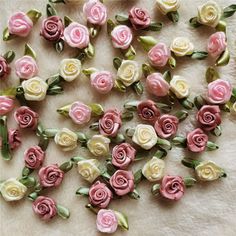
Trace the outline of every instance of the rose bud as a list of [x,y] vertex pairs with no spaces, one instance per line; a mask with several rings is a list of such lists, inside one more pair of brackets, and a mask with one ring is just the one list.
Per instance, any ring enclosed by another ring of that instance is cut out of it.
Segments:
[[198,128],[194,130],[193,131],[188,133],[187,136],[187,146],[190,151],[195,152],[201,152],[205,150],[208,140],[208,136],[199,128]]
[[97,181],[90,187],[89,192],[89,200],[92,205],[101,208],[106,208],[109,204],[113,195],[111,191],[106,185],[105,183],[101,183],[100,181]]
[[0,80],[3,79],[5,79],[10,73],[11,69],[8,64],[5,58],[1,56],[0,57]]
[[136,150],[128,143],[123,143],[118,145],[117,145],[113,148],[112,153],[112,164],[117,167],[121,169],[126,169],[130,163],[134,160],[136,154]]
[[135,30],[143,29],[147,28],[150,24],[151,23],[151,19],[147,11],[147,10],[141,8],[135,7],[133,7],[129,12],[129,19],[132,25]]
[[99,130],[101,134],[107,136],[114,137],[117,135],[118,131],[120,128],[122,123],[121,119],[121,115],[119,111],[115,109],[113,110],[109,110],[105,112],[102,118],[100,118],[99,123]]
[[3,116],[9,113],[14,107],[14,100],[10,98],[9,98],[6,96],[0,96],[0,116]]
[[21,143],[21,137],[19,131],[20,130],[14,129],[9,129],[8,134],[8,142],[10,146],[10,149],[13,150],[19,147]]
[[221,124],[221,121],[220,110],[219,106],[213,105],[205,105],[201,107],[201,108],[198,112],[196,117],[201,126],[203,130],[208,131],[214,130],[217,126]]
[[176,134],[178,127],[178,125],[179,121],[177,117],[172,115],[166,114],[160,116],[155,123],[154,127],[156,132],[158,136],[165,139],[166,138],[168,138]]
[[43,162],[45,157],[45,152],[40,148],[42,147],[36,146],[32,146],[24,152],[24,156],[25,166],[31,169],[37,169],[41,166]]
[[160,115],[160,111],[159,110],[155,104],[152,100],[148,100],[144,101],[140,102],[137,107],[138,115],[141,119],[149,122],[154,123]]
[[120,196],[126,195],[128,193],[133,191],[134,189],[134,177],[132,172],[130,171],[121,170],[117,170],[112,176],[109,181],[111,186],[114,190],[117,195]]

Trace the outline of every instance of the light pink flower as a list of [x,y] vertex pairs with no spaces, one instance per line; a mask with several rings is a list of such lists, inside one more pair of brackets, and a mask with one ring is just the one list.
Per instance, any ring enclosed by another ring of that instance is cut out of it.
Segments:
[[98,211],[96,223],[97,227],[98,230],[103,233],[113,233],[117,230],[118,224],[118,220],[114,212],[115,211],[109,210],[101,209]]
[[101,208],[106,208],[109,204],[113,196],[112,192],[111,191],[107,186],[106,184],[99,181],[97,181],[90,187],[89,192],[89,200],[92,205]]
[[19,131],[20,130],[14,129],[9,129],[8,132],[8,142],[11,150],[13,150],[19,147],[21,143],[21,137]]
[[150,93],[158,97],[160,97],[167,96],[169,91],[170,86],[169,85],[164,79],[162,75],[163,74],[157,73],[153,73],[149,75],[148,76],[146,79],[146,87],[149,93]]
[[33,26],[33,23],[31,19],[23,12],[15,12],[10,18],[8,22],[8,29],[10,33],[11,34],[23,37],[26,37],[30,32]]
[[77,124],[82,125],[80,124],[84,124],[90,121],[91,115],[91,108],[84,104],[84,103],[77,101],[72,104],[69,111],[69,115],[72,120]]
[[172,176],[168,175],[163,177],[160,188],[160,194],[164,197],[171,200],[178,200],[184,195],[185,187],[184,181],[182,177],[178,176]]
[[38,196],[40,197],[37,197],[35,201],[34,201],[32,206],[33,210],[41,219],[45,220],[49,220],[53,218],[57,213],[57,211],[56,202],[51,198],[43,196]]
[[83,12],[86,17],[88,22],[92,24],[99,25],[103,25],[106,23],[107,15],[107,9],[105,5],[103,4],[98,0],[90,0],[86,2],[83,7]]
[[102,94],[106,94],[110,92],[113,87],[113,77],[111,73],[107,71],[98,71],[100,72],[95,72],[91,74],[90,78],[92,87],[96,89],[95,90]]
[[150,62],[153,66],[162,67],[166,65],[171,54],[170,53],[170,49],[166,46],[167,45],[163,43],[159,43],[157,44],[149,50],[148,54],[148,58]]
[[14,100],[10,98],[9,98],[6,96],[0,96],[0,116],[3,116],[10,112],[14,107]]
[[150,25],[151,21],[150,15],[148,13],[146,9],[136,7],[132,7],[129,12],[129,19],[132,25],[135,30],[144,29],[148,27]]
[[129,27],[125,25],[118,25],[112,30],[111,34],[113,46],[116,48],[127,49],[130,45],[132,41],[133,37],[132,33]]
[[88,46],[89,42],[89,32],[87,27],[76,22],[72,22],[70,25],[65,28],[64,33],[64,39],[68,44],[69,46],[77,48],[82,49]]
[[10,74],[11,68],[10,69],[9,65],[4,57],[0,56],[0,80],[4,79]]
[[188,133],[187,136],[187,146],[190,151],[198,153],[204,151],[207,145],[208,140],[208,136],[204,133],[202,129],[198,128],[194,130],[193,131]]
[[178,127],[178,125],[179,121],[177,117],[172,115],[166,114],[162,115],[157,119],[157,120],[154,126],[156,132],[159,137],[164,138],[168,138],[176,134]]
[[221,53],[225,51],[227,44],[226,37],[225,33],[221,31],[222,32],[217,32],[211,35],[208,41],[207,49],[209,54],[213,57],[217,57],[220,56]]
[[25,166],[31,169],[37,169],[41,166],[43,162],[45,157],[45,153],[41,148],[40,146],[33,146],[29,148],[24,152],[24,158]]
[[16,74],[19,78],[24,79],[29,79],[37,75],[38,73],[38,67],[36,62],[31,56],[27,56],[27,55],[18,59],[15,63],[15,68]]
[[208,84],[208,89],[207,98],[210,103],[215,104],[223,104],[229,101],[232,93],[232,85],[227,81],[220,79],[218,79]]
[[121,170],[117,170],[112,176],[109,181],[111,186],[115,192],[118,196],[122,196],[128,194],[128,193],[133,191],[134,189],[134,177],[132,172],[130,171]]

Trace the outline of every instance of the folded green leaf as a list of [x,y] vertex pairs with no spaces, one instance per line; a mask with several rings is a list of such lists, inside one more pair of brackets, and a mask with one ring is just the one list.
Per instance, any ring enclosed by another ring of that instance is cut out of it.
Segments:
[[201,162],[198,160],[187,158],[183,158],[185,159],[182,159],[181,163],[185,166],[189,168],[195,169],[197,165],[198,166]]
[[173,12],[169,12],[168,11],[167,16],[173,23],[177,23],[179,20],[179,13],[176,11],[171,11]]
[[77,163],[80,161],[86,160],[86,158],[79,156],[75,156],[77,157],[72,157],[71,160],[72,162]]
[[206,71],[205,77],[208,84],[209,83],[210,83],[215,80],[219,78],[220,77],[218,72],[216,71],[214,67],[208,67]]
[[64,42],[61,38],[60,40],[54,43],[54,47],[57,52],[60,53],[63,51],[64,47]]
[[168,140],[159,138],[157,140],[157,145],[163,149],[166,150],[171,150],[172,149],[172,145],[171,144]]
[[230,53],[227,47],[226,50],[221,54],[217,60],[215,65],[218,66],[224,66],[228,64],[230,59]]
[[90,27],[89,28],[89,32],[91,37],[94,38],[98,35],[101,29],[101,26],[95,25],[97,26],[94,25]]
[[135,188],[132,192],[128,193],[128,196],[133,199],[137,200],[141,197],[140,196],[137,190]]
[[124,105],[124,108],[127,110],[132,111],[136,111],[137,109],[138,104],[139,106],[140,101],[128,101],[130,102],[126,102]]
[[164,149],[160,149],[158,150],[157,150],[153,156],[154,156],[160,159],[165,159],[163,158],[167,156],[167,151]]
[[204,98],[200,95],[199,95],[195,97],[194,100],[194,104],[197,108],[199,110],[203,105],[207,104]]
[[116,70],[118,70],[122,63],[122,58],[116,57],[113,59],[113,65]]
[[151,22],[151,24],[146,28],[142,30],[148,31],[152,31],[156,32],[161,30],[163,27],[163,23],[161,22]]
[[16,94],[16,88],[15,87],[11,87],[4,90],[0,90],[0,96],[6,96],[10,97],[15,98]]
[[146,77],[151,74],[155,72],[154,68],[147,63],[143,64],[142,65],[142,70],[144,77]]
[[51,4],[47,4],[46,7],[46,12],[48,17],[52,16],[57,15],[57,13],[55,9]]
[[198,17],[194,17],[189,20],[190,26],[192,26],[193,28],[197,28],[201,26],[202,26],[202,24],[198,22]]
[[133,112],[129,111],[124,111],[123,113],[122,111],[121,117],[122,121],[129,121],[133,119]]
[[187,188],[191,187],[197,182],[196,179],[195,179],[191,177],[185,177],[184,179],[184,183]]
[[134,174],[134,181],[135,185],[139,184],[142,180],[143,179],[142,170],[143,169],[141,169],[137,170]]
[[33,192],[29,194],[28,197],[29,200],[34,201],[36,200],[38,196],[37,192]]
[[65,0],[49,0],[50,3],[62,3],[66,4]]
[[137,95],[141,96],[143,93],[144,89],[142,84],[141,81],[137,81],[139,82],[136,82],[132,84],[132,88],[133,88]]
[[32,47],[28,44],[25,44],[24,56],[25,55],[26,55],[30,56],[35,59],[36,59],[36,54]]
[[10,34],[8,27],[7,29],[6,27],[3,31],[3,41],[7,41],[12,39],[16,37],[15,35]]
[[172,55],[168,60],[169,67],[170,66],[173,70],[176,66],[176,60]]
[[171,79],[172,79],[171,72],[168,70],[163,73],[163,78],[164,78],[166,82],[170,83]]
[[183,148],[187,147],[187,139],[185,137],[177,136],[172,139],[172,143],[176,146],[183,147]]
[[56,205],[57,209],[57,213],[60,217],[64,219],[68,219],[70,217],[70,213],[68,209],[58,204]]
[[77,189],[76,194],[77,195],[81,195],[88,196],[89,192],[89,188],[83,187],[81,187]]
[[213,142],[209,141],[207,143],[207,149],[210,151],[215,150],[219,148],[219,146]]
[[47,95],[55,95],[63,93],[63,91],[64,91],[62,86],[58,85],[53,85],[55,86],[49,86],[49,87],[47,91]]
[[119,144],[125,142],[125,140],[126,140],[124,135],[120,133],[119,133],[115,136],[117,137],[111,138],[111,142],[117,144]]
[[110,19],[108,19],[107,22],[107,32],[109,36],[114,28],[115,28],[116,24]]
[[160,184],[154,184],[151,189],[151,193],[155,196],[158,196],[159,194]]
[[155,103],[158,108],[165,112],[170,112],[173,108],[171,105],[163,103],[155,102],[157,103]]
[[226,29],[227,23],[225,21],[221,20],[220,20],[217,26],[215,27],[216,31],[221,31],[226,33]]
[[109,160],[107,161],[106,162],[106,172],[110,175],[108,176],[112,176],[117,170],[113,165],[111,161]]
[[184,110],[180,110],[176,112],[175,115],[179,120],[180,121],[181,121],[185,120],[188,116],[188,112]]
[[135,131],[135,129],[129,128],[127,129],[126,130],[126,134],[128,137],[132,137]]
[[81,132],[76,132],[78,139],[79,142],[83,144],[83,143],[87,143],[88,138],[87,138],[85,134]]
[[211,131],[212,134],[218,137],[221,136],[222,132],[222,130],[221,126],[217,126],[214,130]]
[[206,58],[207,58],[208,54],[208,52],[202,51],[196,51],[192,53],[191,56],[192,59],[202,60]]
[[33,171],[34,170],[26,167],[24,167],[22,171],[22,177],[25,177],[30,175]]
[[40,136],[38,146],[41,147],[42,150],[45,151],[46,151],[47,148],[49,144],[49,138],[44,134]]
[[92,124],[88,127],[92,130],[97,131],[99,130],[99,122],[96,122]]
[[186,99],[180,99],[179,101],[182,106],[187,109],[190,110],[194,107],[194,103],[189,100],[187,99],[189,98],[184,98]]
[[157,44],[157,41],[154,37],[150,36],[139,36],[137,40],[138,40],[144,49],[144,50],[148,51]]
[[31,188],[35,186],[36,185],[36,181],[35,177],[29,176],[25,176],[20,179],[19,180],[20,182],[28,188]]
[[93,58],[95,54],[95,48],[90,42],[88,46],[88,47],[84,49],[84,51],[87,57],[89,58]]
[[100,104],[96,103],[92,103],[88,105],[91,109],[92,111],[92,115],[95,116],[100,116],[104,114],[104,109],[103,108]]
[[54,137],[59,131],[59,129],[50,128],[46,128],[44,131],[44,134],[49,138],[54,138]]
[[7,160],[11,160],[12,157],[10,152],[10,148],[8,140],[8,136],[7,121],[7,117],[5,116],[0,116],[0,136],[2,140],[1,141],[1,151],[2,157],[3,159],[9,161]]
[[116,21],[120,24],[126,25],[130,25],[129,17],[126,15],[121,14],[117,14],[115,17]]
[[233,15],[236,11],[236,4],[233,4],[223,9],[223,17],[226,18],[227,18]]
[[70,25],[68,24],[70,24],[74,21],[68,16],[64,16],[64,26],[66,27]]
[[26,13],[28,17],[32,20],[33,24],[37,24],[36,23],[38,20],[42,15],[43,14],[39,11],[35,9],[33,9],[31,10]]
[[125,93],[126,91],[126,86],[122,83],[123,82],[118,79],[115,80],[114,88],[118,90],[120,92]]
[[122,50],[122,52],[125,58],[129,60],[133,60],[135,58],[136,54],[136,52],[132,45],[130,45],[128,49]]
[[65,173],[69,171],[73,168],[73,162],[72,161],[69,161],[65,162],[58,167]]
[[128,219],[127,216],[126,217],[123,213],[116,211],[114,211],[115,214],[118,220],[118,224],[122,229],[127,230],[129,229]]
[[12,62],[14,60],[15,56],[15,52],[11,50],[7,52],[6,52],[3,56],[7,62],[8,64]]

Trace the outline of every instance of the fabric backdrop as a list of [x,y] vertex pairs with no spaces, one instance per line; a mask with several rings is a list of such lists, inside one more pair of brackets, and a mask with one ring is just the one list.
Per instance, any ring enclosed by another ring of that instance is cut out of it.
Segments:
[[[224,114],[222,123],[223,133],[220,138],[209,137],[220,146],[219,150],[204,153],[199,155],[199,159],[206,160],[210,159],[224,167],[228,174],[228,178],[210,183],[198,184],[194,187],[187,190],[185,196],[178,202],[170,202],[154,198],[150,192],[151,184],[144,180],[138,187],[141,196],[140,200],[133,200],[126,197],[121,200],[115,200],[111,203],[110,208],[120,210],[128,215],[130,227],[128,232],[117,231],[115,235],[150,236],[181,236],[189,235],[216,236],[234,236],[236,232],[236,206],[235,202],[236,194],[236,118],[228,114]],[[46,195],[55,198],[57,202],[69,208],[71,212],[70,220],[63,220],[57,217],[50,222],[46,223],[37,218],[32,211],[32,203],[26,199],[15,203],[6,202],[0,197],[0,212],[1,236],[24,236],[32,235],[36,236],[47,235],[53,236],[90,235],[101,235],[97,232],[95,223],[96,217],[83,206],[88,203],[86,198],[76,196],[75,192],[78,187],[88,185],[77,173],[75,168],[65,175],[65,179],[60,187],[45,191]],[[4,29],[11,14],[19,10],[26,12],[34,7],[44,14],[34,27],[30,36],[25,39],[17,39],[7,42],[0,41],[0,52],[3,53],[10,49],[15,50],[17,59],[22,56],[24,51],[24,44],[28,43],[35,49],[40,70],[39,75],[45,79],[57,72],[60,60],[67,57],[73,57],[77,52],[67,47],[61,55],[57,54],[50,43],[39,37],[40,24],[45,16],[46,0],[0,0],[0,33]],[[44,102],[32,103],[32,108],[40,114],[40,119],[45,126],[59,128],[66,127],[74,130],[78,129],[69,119],[65,119],[56,113],[56,108],[77,100],[87,103],[92,102],[99,102],[106,108],[116,107],[121,110],[125,101],[139,98],[131,91],[125,95],[115,91],[105,96],[101,96],[91,89],[88,79],[81,75],[78,80],[64,86],[64,94],[56,96],[48,96]],[[204,0],[183,0],[179,10],[180,20],[178,24],[174,25],[158,12],[154,0],[138,0],[134,1],[116,0],[105,0],[109,13],[109,18],[114,18],[115,14],[128,11],[133,5],[144,7],[152,14],[153,20],[164,22],[165,26],[161,32],[147,33],[168,44],[177,36],[187,36],[194,43],[197,50],[206,50],[206,42],[210,34],[214,32],[210,27],[203,27],[196,30],[189,27],[188,20],[197,14],[197,6],[205,2]],[[188,59],[178,59],[178,66],[172,73],[186,77],[191,85],[191,98],[205,92],[207,87],[204,76],[206,68],[214,62],[210,60],[199,61]],[[98,38],[93,41],[96,49],[96,56],[91,60],[86,61],[84,68],[92,66],[117,73],[112,65],[112,57],[121,55],[119,51],[112,48],[111,42],[107,36],[105,26],[104,26]],[[14,158],[9,162],[5,162],[0,157],[0,179],[19,176],[23,167],[23,153],[25,149],[37,143],[37,139],[31,131],[22,131],[23,142],[20,148],[14,152]],[[228,43],[231,54],[231,59],[228,65],[219,69],[221,79],[227,79],[236,87],[236,14],[232,17],[227,19],[227,29]],[[187,153],[183,149],[173,147],[166,158],[167,174],[186,176],[194,174],[191,170],[181,165],[180,161]],[[87,151],[80,148],[68,153],[62,152],[52,141],[47,150],[46,159],[44,164],[61,163],[76,155],[83,155],[87,157],[93,157]],[[83,0],[76,5],[69,5],[59,4],[55,6],[60,16],[69,15],[72,19],[85,24],[85,20],[82,13]],[[180,125],[179,134],[184,135],[195,127],[195,111]],[[134,39],[134,43],[137,53],[136,60],[141,64],[147,60],[146,54]],[[19,82],[13,70],[8,81],[0,84],[1,88],[13,85]],[[222,7],[235,3],[235,0],[216,0]],[[12,115],[9,115],[9,127],[16,127]],[[134,127],[137,121],[135,119],[124,126]],[[131,166],[134,170],[142,166],[143,162]],[[145,92],[142,98],[148,97]]]

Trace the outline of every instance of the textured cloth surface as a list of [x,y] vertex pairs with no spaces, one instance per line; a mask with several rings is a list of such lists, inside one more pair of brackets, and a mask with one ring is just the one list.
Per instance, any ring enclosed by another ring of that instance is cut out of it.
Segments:
[[[141,197],[138,201],[127,198],[120,200],[115,200],[111,203],[110,208],[120,210],[128,215],[130,227],[128,232],[117,231],[115,235],[150,236],[183,236],[187,235],[218,236],[233,236],[236,232],[236,205],[235,201],[236,193],[236,118],[228,114],[223,114],[223,134],[218,138],[211,136],[210,139],[214,141],[220,146],[219,150],[204,153],[199,155],[199,159],[204,160],[210,159],[223,166],[228,174],[228,178],[209,183],[198,184],[191,189],[187,189],[184,197],[178,202],[170,202],[154,198],[150,192],[151,184],[144,180],[138,187]],[[65,179],[60,187],[44,191],[45,195],[52,197],[59,203],[69,208],[71,212],[70,220],[63,220],[58,217],[47,223],[40,220],[34,214],[32,210],[32,203],[26,199],[15,203],[6,202],[1,198],[0,222],[1,226],[0,232],[2,236],[45,235],[52,236],[91,235],[101,235],[97,232],[95,223],[96,217],[83,206],[88,202],[87,198],[75,196],[75,192],[78,187],[88,185],[78,175],[75,168],[65,175]],[[44,14],[34,27],[30,36],[25,39],[15,39],[8,42],[0,42],[0,52],[3,53],[10,49],[15,50],[17,59],[23,55],[25,42],[29,43],[36,51],[40,77],[45,78],[57,73],[60,60],[76,55],[76,50],[66,46],[64,51],[60,56],[55,52],[52,45],[39,36],[39,31],[42,20],[45,16],[46,0],[0,0],[0,33],[4,29],[11,14],[18,10],[26,12],[34,7]],[[65,119],[56,113],[56,108],[77,100],[87,103],[92,102],[99,102],[106,108],[116,107],[121,109],[124,102],[138,97],[131,91],[126,94],[122,94],[114,91],[106,96],[101,96],[91,89],[88,79],[81,75],[77,81],[64,84],[65,91],[63,95],[53,96],[48,96],[44,102],[32,103],[32,108],[40,114],[40,119],[46,127],[67,127],[73,130],[79,129],[69,119]],[[114,18],[115,14],[125,12],[134,5],[144,7],[152,14],[153,20],[164,22],[165,26],[160,33],[147,33],[156,37],[158,41],[170,44],[173,38],[177,36],[185,36],[191,38],[197,50],[206,50],[206,43],[209,35],[215,31],[208,27],[202,27],[196,30],[189,27],[188,20],[197,14],[197,6],[205,2],[204,0],[183,0],[179,10],[180,20],[178,24],[174,25],[158,12],[154,0],[120,1],[105,0],[109,13],[109,18]],[[191,97],[205,92],[207,87],[204,76],[207,66],[214,64],[210,59],[202,61],[177,58],[178,67],[172,72],[187,78],[191,85]],[[91,60],[87,60],[83,66],[86,68],[91,66],[117,73],[112,65],[112,57],[121,55],[119,51],[112,48],[104,26],[98,38],[93,40],[96,50],[96,56]],[[37,138],[31,131],[22,131],[23,143],[19,149],[14,152],[14,158],[9,162],[4,162],[0,157],[0,179],[20,176],[23,165],[23,153],[25,149],[37,143]],[[227,29],[228,43],[231,54],[231,59],[228,65],[219,69],[220,77],[228,80],[236,87],[236,14],[232,17],[227,19]],[[173,147],[166,158],[167,174],[186,176],[194,174],[191,170],[181,165],[180,161],[183,156],[191,154],[182,149]],[[62,152],[52,141],[47,149],[45,164],[61,163],[76,155],[93,156],[86,151],[78,147],[75,151],[67,153]],[[81,10],[83,1],[76,5],[67,5],[59,4],[55,5],[60,16],[68,15],[77,22],[86,23]],[[181,123],[178,134],[184,135],[195,127],[195,109],[186,120]],[[137,52],[136,60],[141,64],[147,60],[146,54],[137,43],[135,39],[133,44]],[[13,69],[11,75],[7,82],[1,83],[1,88],[19,83]],[[216,0],[222,7],[235,3],[235,0]],[[138,120],[134,119],[133,121],[126,123],[124,127],[134,127]],[[9,127],[16,127],[12,114],[9,118]],[[135,171],[143,162],[131,166]],[[142,98],[148,97],[145,92]]]

